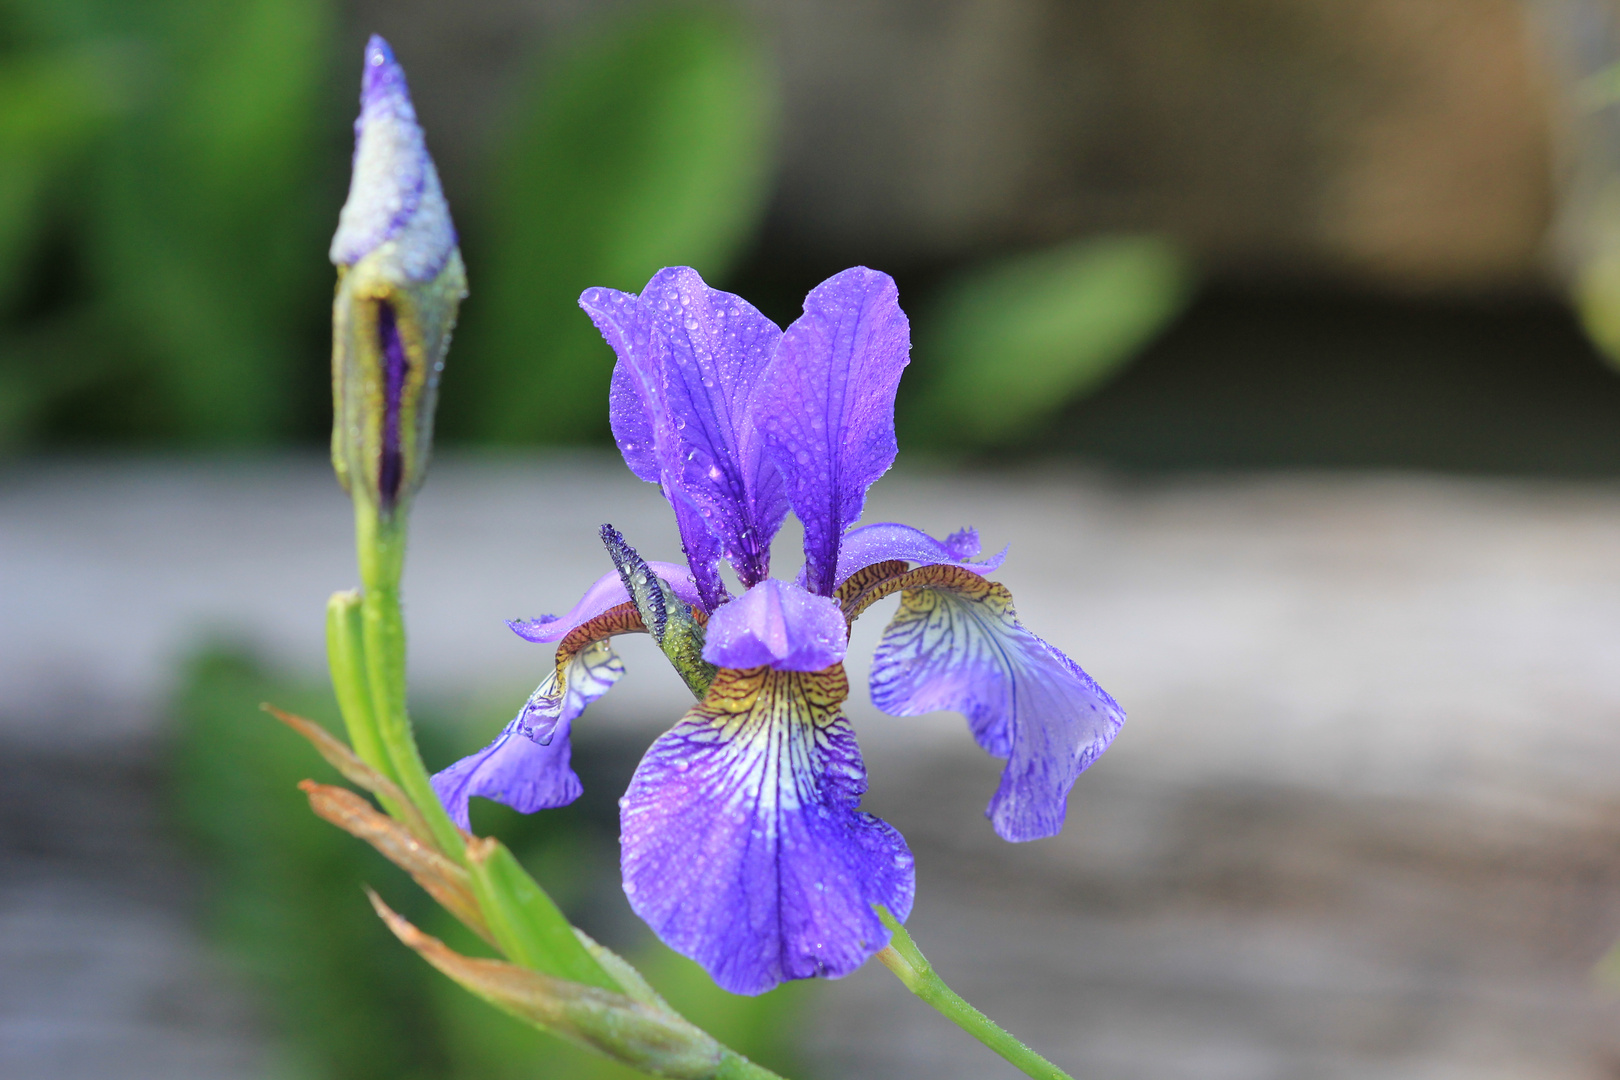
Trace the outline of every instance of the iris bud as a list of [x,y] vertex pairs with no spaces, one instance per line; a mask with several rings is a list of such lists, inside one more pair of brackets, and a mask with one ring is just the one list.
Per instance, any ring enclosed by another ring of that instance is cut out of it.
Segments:
[[385,518],[420,488],[429,456],[439,379],[460,301],[466,296],[466,278],[448,208],[412,105],[404,75],[383,38],[373,36],[367,46],[351,185],[329,253],[340,274],[334,304],[333,392],[334,396],[333,463],[340,481],[355,499],[365,499]]

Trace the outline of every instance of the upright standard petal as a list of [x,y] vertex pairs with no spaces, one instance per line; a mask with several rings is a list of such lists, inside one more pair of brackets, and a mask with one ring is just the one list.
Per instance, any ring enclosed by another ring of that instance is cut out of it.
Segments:
[[679,267],[658,272],[640,296],[656,337],[668,344],[663,367],[662,405],[669,411],[674,438],[670,447],[659,447],[667,482],[689,497],[722,544],[723,553],[747,587],[768,575],[770,544],[789,509],[779,474],[764,452],[750,409],[751,394],[774,357],[783,332],[741,297],[708,287],[694,269]]
[[579,305],[587,313],[617,358],[610,386],[609,402],[611,431],[627,465],[638,478],[651,483],[662,483],[657,450],[657,435],[654,424],[659,412],[655,374],[661,364],[653,352],[649,323],[636,295],[601,287],[588,289],[580,296]]
[[842,661],[847,650],[847,625],[837,602],[778,579],[767,579],[716,611],[708,623],[703,659],[722,668],[749,668],[766,665],[778,670],[816,672]]
[[429,282],[445,267],[457,243],[448,208],[413,107],[403,71],[383,38],[374,35],[366,45],[360,117],[355,122],[356,142],[350,188],[329,252],[332,263],[347,267],[386,244],[391,245],[386,257],[404,279],[415,282]]
[[431,785],[453,822],[469,831],[469,798],[474,795],[490,798],[523,813],[567,805],[579,797],[583,789],[571,765],[571,749],[567,724],[557,729],[549,744],[543,745],[526,736],[522,714],[507,725],[490,745],[432,776]]
[[874,659],[870,688],[874,705],[893,716],[910,716],[948,708],[965,714],[976,740],[988,753],[1009,759],[987,813],[999,835],[1012,842],[1056,835],[1065,820],[1067,795],[1078,777],[1110,744],[1124,722],[1124,711],[1076,663],[1019,624],[1007,588],[955,565],[924,566],[892,578],[885,591],[903,590],[900,607],[884,633]]
[[600,288],[586,290],[579,301],[618,356],[610,396],[610,412],[615,438],[628,465],[639,478],[659,483],[674,506],[691,567],[710,610],[725,602],[724,588],[715,572],[720,555],[729,560],[747,586],[768,574],[769,546],[788,509],[780,477],[763,451],[749,409],[750,393],[774,355],[781,331],[742,298],[712,289],[690,268],[669,268],[655,275],[639,297]]
[[736,993],[758,994],[788,979],[847,975],[887,943],[888,934],[871,907],[881,903],[902,920],[909,914],[914,890],[913,859],[902,837],[886,823],[855,808],[867,785],[858,747],[840,708],[847,695],[847,679],[839,665],[818,673],[722,670],[702,702],[648,750],[620,806],[623,885],[632,907],[669,946],[702,964],[721,987]]
[[774,361],[756,390],[752,409],[775,464],[785,481],[789,501],[805,528],[806,585],[812,592],[830,596],[836,588],[840,539],[861,513],[867,489],[891,466],[897,451],[894,429],[894,399],[901,373],[909,361],[909,323],[898,305],[896,285],[888,275],[857,266],[826,280],[807,296],[803,315],[785,331]]

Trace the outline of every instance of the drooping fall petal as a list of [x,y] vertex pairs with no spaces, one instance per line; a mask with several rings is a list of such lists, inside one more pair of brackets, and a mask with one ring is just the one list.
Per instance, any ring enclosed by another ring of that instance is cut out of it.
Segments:
[[912,858],[903,838],[891,826],[856,808],[866,785],[864,764],[841,706],[848,693],[843,669],[839,666],[813,673],[753,669],[721,671],[704,699],[647,751],[621,804],[621,853],[625,892],[633,908],[669,946],[702,964],[720,986],[737,993],[760,993],[787,979],[847,975],[885,944],[889,936],[871,907],[881,903],[903,919],[910,909],[914,887]]

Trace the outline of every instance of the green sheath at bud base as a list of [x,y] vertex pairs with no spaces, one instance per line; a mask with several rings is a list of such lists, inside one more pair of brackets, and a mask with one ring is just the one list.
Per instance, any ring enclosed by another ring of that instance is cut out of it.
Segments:
[[396,275],[397,262],[386,243],[347,268],[340,267],[334,310],[333,392],[334,396],[333,461],[339,480],[355,499],[364,499],[386,518],[420,488],[429,458],[438,385],[460,301],[467,293],[465,272],[458,250],[452,252],[437,276],[420,284]]

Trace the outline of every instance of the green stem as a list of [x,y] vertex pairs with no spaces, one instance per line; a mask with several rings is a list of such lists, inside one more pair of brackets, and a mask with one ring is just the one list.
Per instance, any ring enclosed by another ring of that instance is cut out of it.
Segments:
[[904,985],[923,1001],[1027,1075],[1042,1080],[1073,1080],[1068,1075],[1024,1044],[962,998],[943,981],[900,923],[880,904],[875,910],[892,935],[890,945],[877,954],[877,958],[897,976]]
[[399,784],[425,818],[444,852],[460,863],[465,859],[464,842],[434,793],[413,734],[407,708],[405,658],[405,631],[399,593],[406,539],[404,506],[385,519],[363,500],[356,499],[356,544],[363,588],[360,611],[367,678],[377,733]]
[[784,1080],[780,1075],[753,1062],[747,1058],[727,1048],[722,1048],[723,1055],[719,1066],[712,1075],[714,1080]]

